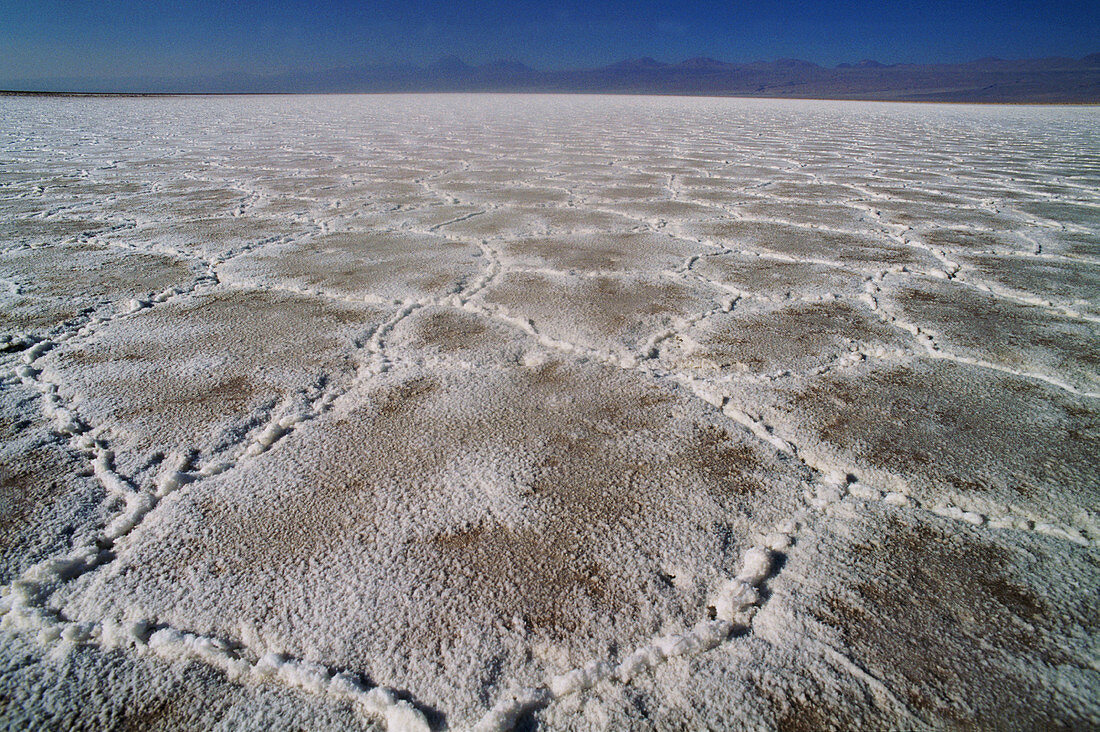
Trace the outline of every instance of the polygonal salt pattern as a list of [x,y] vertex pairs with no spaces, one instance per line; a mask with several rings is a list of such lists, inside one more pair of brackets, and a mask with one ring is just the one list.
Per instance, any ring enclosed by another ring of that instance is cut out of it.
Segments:
[[1100,124],[1087,109],[713,99],[459,94],[208,98],[4,98],[0,109],[0,348],[0,716],[8,726],[290,729],[915,728],[954,726],[1095,727],[1100,441],[1097,368]]

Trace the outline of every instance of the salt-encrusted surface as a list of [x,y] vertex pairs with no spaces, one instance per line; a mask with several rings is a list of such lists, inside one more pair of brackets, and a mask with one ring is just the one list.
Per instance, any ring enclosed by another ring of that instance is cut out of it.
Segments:
[[587,97],[429,96],[3,100],[0,104],[0,522],[0,712],[6,725],[57,728],[611,728],[1092,727],[1100,725],[1100,368],[1100,121],[1087,109]]

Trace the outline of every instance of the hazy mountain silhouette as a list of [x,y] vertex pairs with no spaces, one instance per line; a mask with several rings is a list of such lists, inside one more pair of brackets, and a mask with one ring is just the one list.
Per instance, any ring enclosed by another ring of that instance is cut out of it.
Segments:
[[1100,102],[1100,52],[1078,59],[1059,57],[1013,60],[986,58],[959,64],[888,64],[868,59],[827,68],[797,58],[736,64],[702,56],[670,64],[648,57],[629,59],[598,68],[548,71],[535,70],[513,59],[472,66],[455,56],[447,56],[427,65],[363,65],[316,71],[265,75],[231,74],[183,79],[134,78],[120,79],[58,79],[47,84],[15,81],[4,84],[10,89],[31,91],[109,93],[275,93],[471,91],[667,94],[980,102]]

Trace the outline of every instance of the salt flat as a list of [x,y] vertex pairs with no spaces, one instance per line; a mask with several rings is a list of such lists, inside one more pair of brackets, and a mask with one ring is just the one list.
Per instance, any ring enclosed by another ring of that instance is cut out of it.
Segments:
[[837,102],[580,96],[414,95],[109,99],[0,98],[0,714],[7,726],[51,728],[428,729],[1097,727],[1100,720],[1100,119],[1092,108],[940,106]]

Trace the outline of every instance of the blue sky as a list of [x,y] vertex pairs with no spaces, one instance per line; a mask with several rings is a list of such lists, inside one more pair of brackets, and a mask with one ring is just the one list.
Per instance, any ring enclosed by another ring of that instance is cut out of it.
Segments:
[[794,56],[827,65],[870,58],[888,62],[956,62],[991,55],[1009,58],[1054,55],[1080,56],[1100,50],[1100,1],[978,0],[906,2],[851,0],[818,3],[789,0],[671,2],[667,0],[632,0],[628,2],[405,0],[369,2],[298,0],[215,2],[208,0],[92,2],[81,0],[0,0],[0,79],[45,79],[79,76],[189,76],[234,71],[261,73],[382,62],[427,63],[445,54],[455,54],[473,63],[512,57],[539,68],[585,67],[645,55],[672,62],[698,54],[736,62]]

